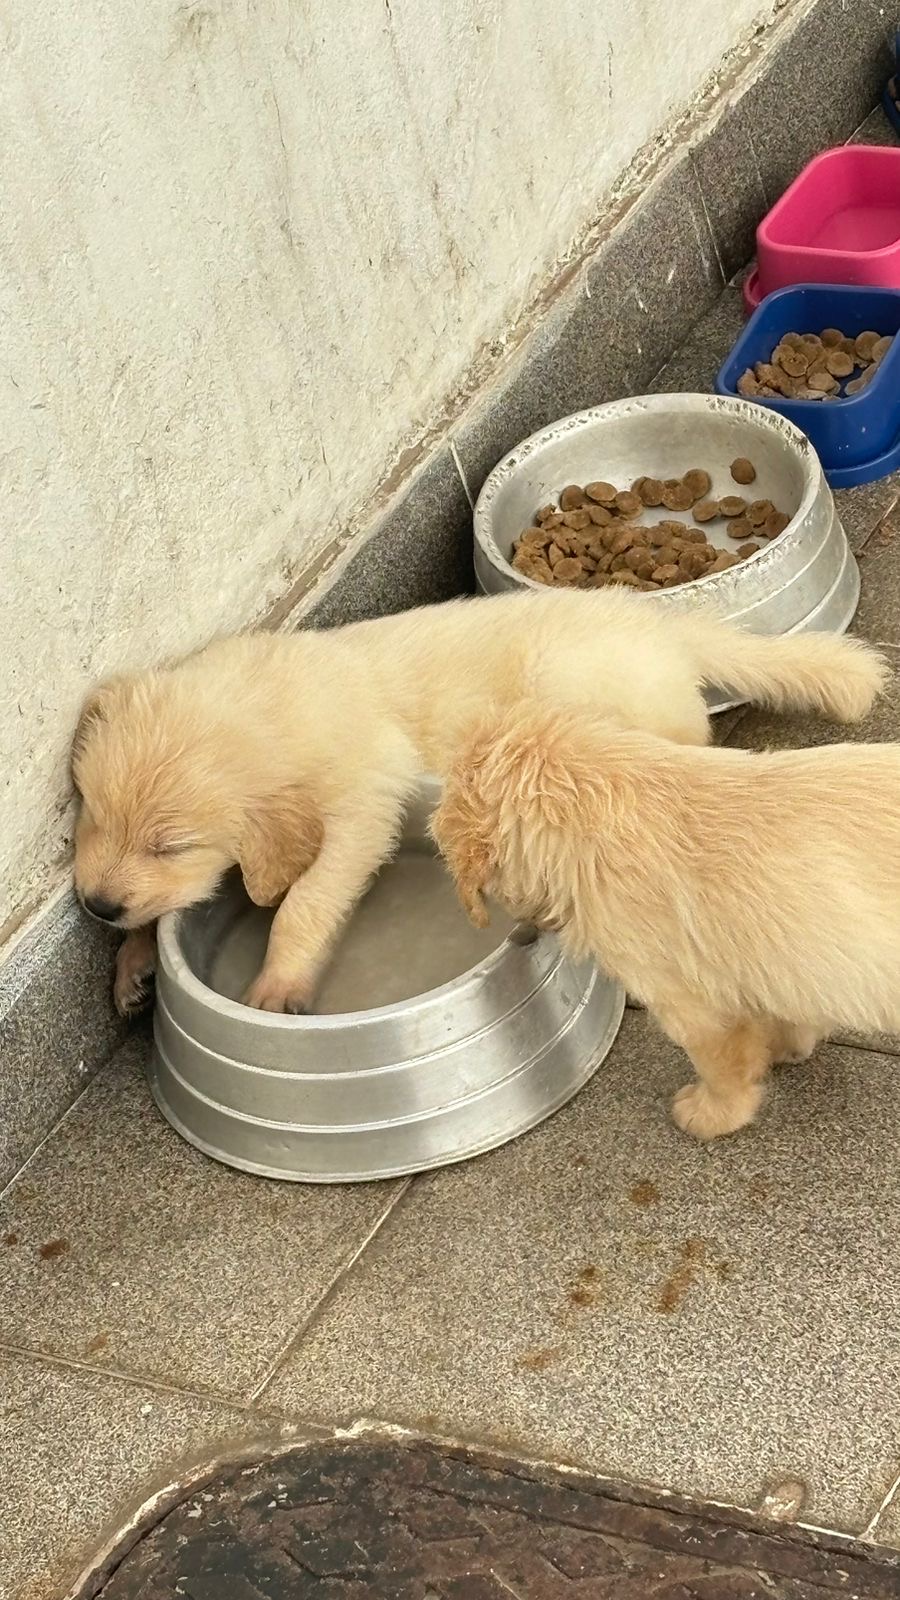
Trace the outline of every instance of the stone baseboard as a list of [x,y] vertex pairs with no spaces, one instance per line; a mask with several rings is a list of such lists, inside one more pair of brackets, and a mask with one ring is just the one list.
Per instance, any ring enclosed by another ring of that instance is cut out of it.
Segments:
[[11,1179],[123,1037],[124,1027],[111,1005],[112,971],[116,939],[84,915],[71,892],[59,895],[23,933],[0,968],[0,1188]]

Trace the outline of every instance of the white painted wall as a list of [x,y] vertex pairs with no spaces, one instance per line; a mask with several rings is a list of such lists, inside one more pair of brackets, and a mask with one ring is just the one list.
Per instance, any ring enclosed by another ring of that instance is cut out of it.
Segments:
[[66,849],[65,756],[76,707],[89,680],[114,666],[177,652],[258,615],[366,500],[399,453],[435,416],[482,345],[510,325],[554,262],[597,215],[602,194],[673,108],[687,100],[768,0],[461,0],[4,0],[0,12],[0,539],[0,926],[45,890]]

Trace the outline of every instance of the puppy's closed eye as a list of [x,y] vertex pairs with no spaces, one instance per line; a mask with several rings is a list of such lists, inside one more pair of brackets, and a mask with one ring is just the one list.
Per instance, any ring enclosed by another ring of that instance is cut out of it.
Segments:
[[201,841],[194,839],[168,840],[163,839],[150,845],[149,850],[150,854],[157,857],[173,857],[182,855],[201,847]]

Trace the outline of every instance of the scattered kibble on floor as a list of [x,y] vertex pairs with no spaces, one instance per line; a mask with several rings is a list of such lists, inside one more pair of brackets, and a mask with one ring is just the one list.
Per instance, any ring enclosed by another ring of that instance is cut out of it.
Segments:
[[[647,591],[673,587],[726,570],[755,555],[764,542],[778,537],[791,520],[768,499],[749,500],[737,493],[713,498],[711,475],[703,468],[692,468],[676,480],[642,475],[626,490],[602,479],[561,489],[557,504],[549,503],[536,512],[533,524],[513,544],[512,565],[522,575],[542,584],[591,588],[619,584]],[[673,511],[691,511],[694,522],[703,525],[725,519],[729,537],[738,543],[738,549],[722,549],[711,543],[702,527],[664,518],[652,525],[638,525],[635,520],[645,509],[663,508]],[[731,477],[738,486],[747,487],[757,478],[751,460],[741,456],[731,463]]]
[[873,378],[892,343],[892,337],[868,330],[852,338],[836,328],[825,328],[821,334],[784,333],[768,360],[759,362],[741,374],[737,384],[738,393],[747,398],[778,398],[831,401],[859,393]]

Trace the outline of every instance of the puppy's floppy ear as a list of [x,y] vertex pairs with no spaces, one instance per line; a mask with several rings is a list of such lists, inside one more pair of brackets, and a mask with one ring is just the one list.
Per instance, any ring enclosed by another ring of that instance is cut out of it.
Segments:
[[470,768],[456,771],[448,780],[442,799],[431,820],[430,830],[454,880],[459,899],[473,924],[482,928],[488,926],[490,918],[484,901],[484,893],[494,873],[496,858],[489,827],[489,819],[478,805],[473,772]]
[[324,834],[322,819],[306,788],[289,784],[259,802],[244,816],[238,848],[238,861],[249,897],[258,906],[270,906],[277,903],[315,859],[321,847]]
[[121,675],[106,680],[93,688],[88,694],[81,708],[71,747],[70,764],[74,765],[82,754],[92,734],[100,723],[106,720],[114,705],[122,699],[135,680],[130,677]]

